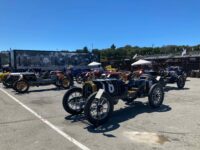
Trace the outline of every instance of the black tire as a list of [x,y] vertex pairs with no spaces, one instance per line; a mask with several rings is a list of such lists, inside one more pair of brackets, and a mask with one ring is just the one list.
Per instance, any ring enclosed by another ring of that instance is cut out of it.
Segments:
[[[97,93],[98,92],[96,92],[92,94],[88,97],[87,102],[84,109],[84,113],[88,121],[95,126],[98,126],[104,124],[110,117],[113,111],[114,107],[112,100],[106,93],[103,93],[102,97],[100,98],[102,99],[96,99],[95,97]],[[99,105],[101,104],[97,104],[102,100],[103,100],[108,104],[107,107],[108,105],[107,111],[109,111],[105,114],[104,114],[105,116],[101,118],[100,119],[98,115],[99,111],[97,109],[102,109],[103,106]],[[94,117],[91,113],[91,108],[93,104],[96,101],[97,102],[96,105],[98,108],[96,108],[97,111],[96,110],[97,115],[96,116],[97,118]]]
[[76,77],[76,81],[78,84],[82,84],[83,80],[83,79],[81,75],[77,75]]
[[[80,94],[79,98],[83,97],[82,96],[82,89],[80,88],[75,87],[77,88],[73,88],[67,91],[64,96],[63,99],[62,103],[63,105],[63,109],[64,107],[65,111],[73,115],[77,115],[82,113],[83,111],[82,105],[80,101],[79,102],[79,109],[74,109],[70,106],[69,101],[69,100],[73,100],[68,98],[73,95],[72,94],[76,93],[80,93]],[[75,99],[75,98],[74,96],[74,100],[79,100],[79,99]]]
[[17,81],[16,80],[13,84],[13,87],[12,87],[16,92],[16,85]]
[[62,88],[67,89],[69,89],[71,85],[71,82],[69,78],[66,77],[62,79],[61,84]]
[[184,88],[185,84],[185,80],[183,76],[179,75],[181,76],[178,76],[177,87],[180,89]]
[[164,98],[164,91],[162,85],[161,85],[157,83],[153,85],[152,84],[152,88],[151,86],[148,96],[148,99],[150,107],[155,108],[157,108],[161,106],[163,102]]
[[[16,90],[16,92],[21,93],[26,93],[29,89],[30,85],[29,84],[26,80],[18,80],[20,81],[16,81],[13,87],[14,90]],[[23,88],[19,86],[22,86],[19,84],[24,84],[25,87],[22,89]]]

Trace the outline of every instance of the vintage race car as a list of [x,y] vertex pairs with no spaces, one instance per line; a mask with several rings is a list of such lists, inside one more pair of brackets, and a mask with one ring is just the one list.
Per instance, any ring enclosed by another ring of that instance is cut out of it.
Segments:
[[184,88],[186,80],[186,76],[183,71],[182,73],[172,70],[165,69],[167,70],[160,70],[159,72],[153,71],[147,71],[144,73],[151,75],[155,77],[160,84],[164,87],[168,84],[172,84],[176,83],[178,88],[180,89]]
[[129,103],[134,101],[134,99],[141,97],[148,97],[149,104],[152,108],[156,108],[162,105],[164,98],[164,93],[163,88],[152,75],[143,75],[140,79],[134,80],[130,80],[127,84],[123,80],[117,79],[97,79],[89,82],[85,82],[82,88],[76,87],[72,88],[66,92],[63,98],[63,106],[65,110],[69,113],[73,115],[78,115],[84,111],[84,113],[89,122],[96,126],[100,125],[106,122],[110,117],[113,111],[114,105],[117,104],[119,99]]
[[54,85],[57,87],[67,89],[74,84],[70,77],[66,76],[63,72],[59,71],[51,71],[49,75],[48,73],[38,77],[35,73],[21,73],[19,78],[13,85],[13,89],[20,93],[24,93],[28,91],[30,86],[40,86],[53,84]]
[[171,66],[165,69],[170,72],[174,71],[178,76],[182,76],[186,81],[187,75],[183,68],[179,66]]
[[171,70],[163,70],[165,71],[161,71],[160,74],[163,85],[164,86],[167,84],[172,84],[176,83],[178,88],[180,89],[184,88],[186,80],[186,74],[183,72],[181,73],[177,71]]

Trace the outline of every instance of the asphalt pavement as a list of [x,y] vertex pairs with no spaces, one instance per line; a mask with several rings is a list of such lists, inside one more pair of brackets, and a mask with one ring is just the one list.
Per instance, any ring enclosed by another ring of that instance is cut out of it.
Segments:
[[110,150],[152,150],[167,150],[171,149],[182,150],[200,150],[200,79],[188,78],[185,88],[181,90],[177,89],[176,84],[168,85],[165,90],[165,97],[163,105],[160,108],[152,110],[147,103],[147,98],[140,99],[136,99],[135,103],[128,106],[121,101],[115,106],[115,110],[112,116],[108,122],[100,127],[96,128],[89,124],[83,115],[72,116],[63,110],[62,103],[62,98],[66,90],[57,90],[54,86],[30,87],[29,93],[23,94],[18,94],[12,89],[5,89],[1,83],[0,86],[0,149],[3,150],[47,150],[64,150],[68,149],[73,150],[79,149]]

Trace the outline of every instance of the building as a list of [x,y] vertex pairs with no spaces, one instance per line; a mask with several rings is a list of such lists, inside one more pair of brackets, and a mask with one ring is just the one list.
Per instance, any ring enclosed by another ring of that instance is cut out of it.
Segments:
[[10,67],[15,70],[20,70],[35,69],[50,70],[63,69],[69,67],[82,67],[87,66],[90,62],[95,61],[99,61],[99,56],[95,55],[92,53],[80,53],[64,51],[51,51],[31,50],[18,50],[14,49],[16,50],[12,50],[9,52],[9,56],[7,60],[9,60]]
[[200,54],[189,54],[191,55],[177,56],[166,56],[150,57],[145,57],[146,60],[149,60],[154,62],[155,64],[167,66],[180,66],[186,71],[189,76],[192,70],[200,70]]
[[1,51],[0,54],[0,68],[1,68],[6,65],[6,66],[10,65],[10,55],[9,51]]

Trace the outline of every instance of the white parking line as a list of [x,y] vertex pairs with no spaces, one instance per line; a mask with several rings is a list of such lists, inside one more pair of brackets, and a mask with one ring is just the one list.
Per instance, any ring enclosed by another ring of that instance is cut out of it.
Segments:
[[63,136],[63,137],[71,142],[80,148],[80,149],[85,150],[90,150],[90,149],[70,136],[64,132],[62,131],[46,119],[41,116],[30,108],[24,104],[16,98],[8,93],[8,92],[1,88],[0,89],[1,91],[7,95],[12,99],[23,107],[35,116],[44,123],[54,130],[59,134]]

